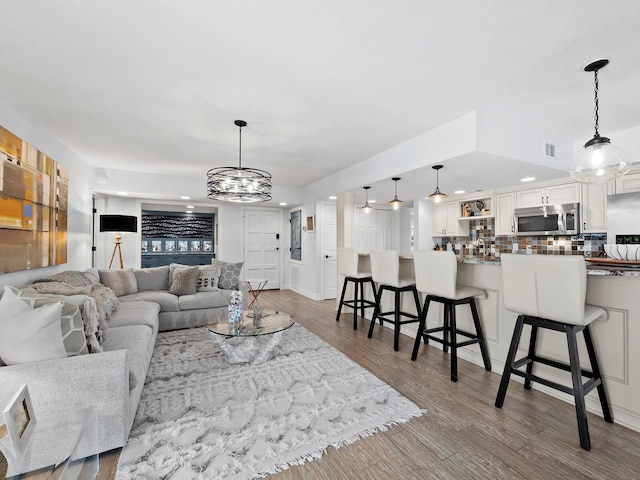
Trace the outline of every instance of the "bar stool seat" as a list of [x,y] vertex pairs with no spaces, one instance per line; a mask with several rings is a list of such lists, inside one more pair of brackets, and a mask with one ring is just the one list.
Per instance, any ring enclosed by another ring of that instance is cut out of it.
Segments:
[[[394,323],[394,351],[399,351],[399,338],[401,325],[418,322],[420,313],[420,303],[414,277],[400,275],[399,254],[392,250],[371,250],[370,255],[373,281],[378,284],[374,313],[372,317],[368,334],[368,338],[372,337],[376,321]],[[412,292],[417,314],[401,311],[401,295],[405,292]],[[386,312],[382,311],[382,295],[385,290],[394,293],[394,309]],[[400,320],[403,316],[406,320]]]
[[[411,359],[415,362],[419,350],[421,338],[426,345],[431,340],[441,343],[445,354],[451,347],[451,356],[450,377],[453,382],[457,382],[457,348],[478,343],[486,371],[491,371],[491,364],[474,297],[486,298],[486,292],[479,288],[457,284],[457,261],[453,252],[427,251],[414,252],[414,261],[416,276],[416,282],[418,291],[426,295]],[[459,329],[457,325],[456,306],[465,304],[470,306],[475,329],[475,334]],[[426,328],[426,320],[430,303],[434,301],[444,305],[444,321],[442,327]],[[469,340],[458,341],[458,335],[465,337]],[[442,339],[432,334],[438,332],[442,332]]]
[[[353,329],[357,331],[357,313],[359,307],[361,317],[364,317],[366,308],[375,308],[375,301],[365,299],[364,290],[364,285],[368,283],[371,285],[374,299],[376,295],[376,289],[373,281],[371,272],[360,271],[358,264],[359,257],[357,251],[353,248],[339,248],[337,253],[339,266],[341,275],[345,276],[340,300],[336,317],[336,321],[340,320],[343,305],[353,309]],[[354,298],[350,300],[344,299],[349,281],[354,284]]]
[[[595,388],[598,393],[604,419],[609,423],[613,421],[589,326],[595,320],[606,315],[606,310],[585,303],[586,293],[586,268],[584,258],[580,256],[521,255],[507,254],[501,256],[503,281],[504,307],[518,315],[495,404],[498,409],[503,407],[511,373],[525,378],[524,388],[530,390],[532,380],[574,396],[580,443],[584,450],[591,450],[585,402],[585,396]],[[569,352],[569,364],[536,355],[536,347],[539,328],[565,333]],[[533,363],[539,363],[571,373],[572,388],[538,376],[533,373]],[[584,370],[580,364],[576,334],[582,330],[592,371]],[[532,327],[527,355],[519,360],[515,359],[524,324]],[[583,377],[588,379],[584,384]]]

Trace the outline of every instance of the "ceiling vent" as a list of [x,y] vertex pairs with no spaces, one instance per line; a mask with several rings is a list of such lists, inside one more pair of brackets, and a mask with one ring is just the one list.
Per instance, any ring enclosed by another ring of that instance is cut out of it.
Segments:
[[544,154],[545,157],[554,158],[556,158],[556,146],[552,144],[545,142],[543,142]]

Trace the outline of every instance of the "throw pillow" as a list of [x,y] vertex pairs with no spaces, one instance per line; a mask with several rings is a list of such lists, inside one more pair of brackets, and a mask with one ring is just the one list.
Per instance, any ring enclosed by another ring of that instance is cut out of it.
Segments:
[[96,284],[100,283],[100,281],[99,270],[95,268],[89,268],[83,272],[86,277],[90,280],[91,284]]
[[[32,309],[9,290],[5,288],[5,292],[0,300],[0,309],[3,313],[0,323],[0,357],[6,365],[10,365],[33,362],[66,357],[67,353],[63,343],[60,326],[60,318],[62,307],[62,302],[55,302],[36,309]],[[6,313],[12,312],[11,317]]]
[[192,267],[186,267],[176,268],[174,272],[172,285],[170,287],[169,292],[176,295],[185,295],[197,293],[197,286],[200,270],[198,266],[194,266]]
[[[13,293],[32,307],[56,301],[61,301],[65,303],[77,305],[79,307],[84,328],[87,347],[91,353],[102,352],[101,341],[101,332],[99,328],[99,313],[96,304],[96,300],[92,298],[93,292],[88,295],[66,295],[42,294],[31,288],[26,288],[18,289],[11,286],[7,286]],[[112,296],[114,296],[111,290],[98,283],[92,286],[92,291],[97,288],[108,290]]]
[[212,259],[212,264],[217,263],[220,265],[220,274],[218,286],[222,289],[229,290],[238,288],[239,281],[243,262],[231,263]]
[[199,266],[199,274],[197,286],[197,292],[203,292],[214,291],[218,290],[218,285],[220,273],[220,264],[213,264],[211,265],[205,265]]
[[138,290],[139,292],[146,291],[169,290],[169,266],[160,266],[151,268],[135,269],[134,272],[136,279]]
[[132,269],[125,270],[100,270],[100,283],[107,287],[111,288],[117,297],[125,295],[137,293],[138,289],[135,275]]
[[[72,356],[84,354],[89,354],[85,334],[85,329],[80,308],[77,304],[69,303],[63,301],[60,317],[60,327],[63,343],[68,356]],[[36,297],[32,298],[26,297],[19,298],[31,308],[39,308],[45,305],[60,301],[44,297]]]
[[174,273],[177,268],[188,267],[190,266],[188,265],[173,263],[169,264],[170,271],[169,269],[169,289],[171,288],[173,281]]

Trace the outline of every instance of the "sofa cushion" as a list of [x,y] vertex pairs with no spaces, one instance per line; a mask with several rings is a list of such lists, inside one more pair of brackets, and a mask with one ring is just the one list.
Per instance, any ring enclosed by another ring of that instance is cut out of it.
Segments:
[[132,269],[125,270],[99,270],[100,278],[100,283],[109,288],[111,288],[118,297],[125,295],[137,293],[138,289],[135,275]]
[[174,271],[172,284],[169,288],[169,292],[176,295],[183,295],[192,294],[197,292],[197,286],[200,270],[198,266],[191,266],[185,267],[176,268]]
[[131,325],[144,325],[149,327],[153,330],[157,332],[158,328],[158,315],[161,307],[155,302],[143,301],[128,301],[126,302],[121,302],[117,309],[113,312],[108,322],[108,328],[112,328]]
[[165,312],[178,312],[180,309],[177,296],[172,294],[167,291],[147,291],[119,297],[121,307],[123,302],[136,301],[145,301],[158,303],[160,307],[160,311]]
[[110,328],[105,332],[105,336],[103,344],[104,351],[111,351],[123,349],[128,350],[129,364],[129,389],[132,390],[140,383],[144,383],[154,346],[152,340],[153,333],[151,329],[143,325],[130,325],[125,326]]
[[0,310],[3,314],[0,320],[0,357],[6,365],[12,365],[66,357],[67,353],[63,343],[60,326],[60,316],[62,309],[62,302],[54,302],[35,309],[32,309],[9,289],[5,288],[4,294],[0,300]]
[[203,265],[199,266],[199,271],[200,269],[197,285],[197,291],[200,292],[214,291],[218,290],[218,286],[220,274],[220,265],[217,263],[210,265]]
[[228,306],[229,297],[230,291],[218,290],[214,292],[199,292],[189,295],[183,295],[178,297],[179,306],[181,311],[200,309],[220,307]]
[[243,262],[239,262],[231,263],[212,259],[211,264],[218,263],[220,266],[220,274],[218,286],[222,289],[237,289],[238,287]]
[[156,267],[139,269],[134,269],[137,284],[138,292],[146,291],[167,290],[169,289],[169,266]]

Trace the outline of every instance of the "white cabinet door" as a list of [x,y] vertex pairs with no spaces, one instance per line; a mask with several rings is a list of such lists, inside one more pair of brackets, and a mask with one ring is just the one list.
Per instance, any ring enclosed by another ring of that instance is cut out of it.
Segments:
[[432,236],[439,237],[445,235],[446,223],[446,209],[445,204],[435,204],[432,208]]
[[543,205],[554,205],[578,202],[580,201],[580,184],[576,182],[571,183],[556,185],[544,188],[539,188],[516,191],[516,207],[520,208],[525,207],[529,207]]
[[615,182],[615,192],[616,194],[636,192],[640,192],[640,172],[638,173],[628,174],[616,179]]
[[513,215],[514,205],[514,193],[507,193],[505,194],[496,195],[496,235],[514,235],[514,219]]
[[607,229],[607,183],[592,183],[590,184],[582,184],[582,211],[583,233],[604,233]]
[[579,202],[580,200],[580,184],[576,182],[564,184],[548,187],[546,190],[545,199],[545,203],[551,205]]
[[538,206],[544,204],[545,190],[541,188],[536,189],[522,190],[516,192],[516,207],[520,208],[527,207]]
[[446,212],[446,236],[461,236],[461,228],[459,220],[460,212],[460,204],[457,202],[450,202],[445,204]]
[[433,216],[432,227],[432,236],[436,237],[449,236],[462,236],[460,223],[458,220],[460,206],[458,202],[448,202],[434,205],[432,209]]

